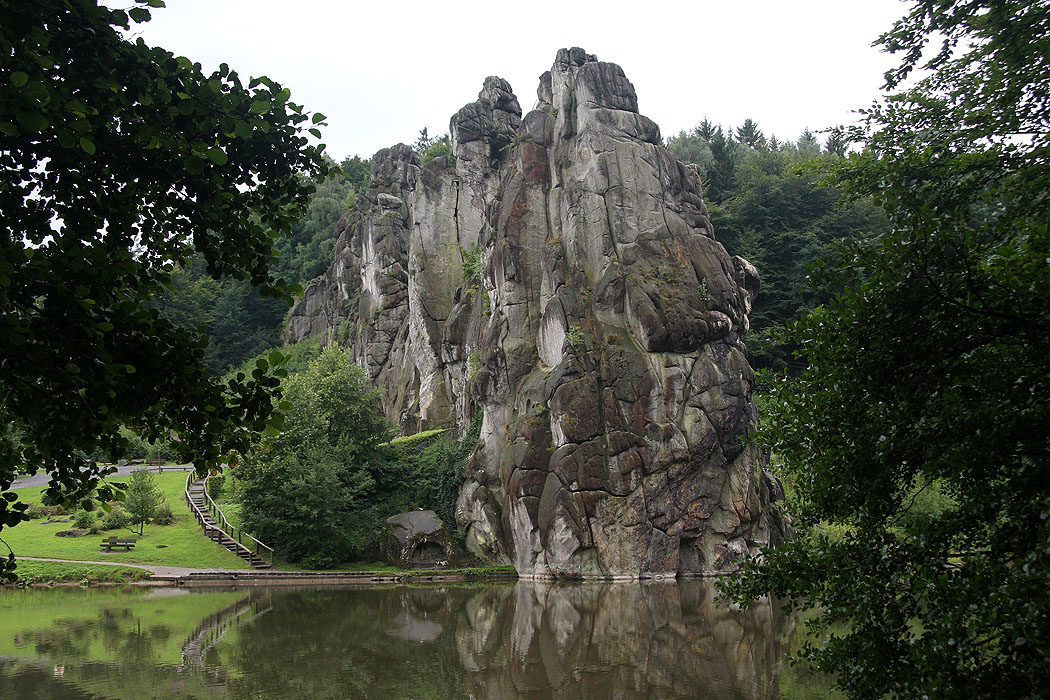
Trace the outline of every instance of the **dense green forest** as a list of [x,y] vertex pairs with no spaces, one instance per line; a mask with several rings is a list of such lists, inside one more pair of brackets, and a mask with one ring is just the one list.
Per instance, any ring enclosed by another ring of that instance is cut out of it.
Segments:
[[[198,255],[172,272],[171,286],[153,302],[161,314],[181,327],[192,330],[204,327],[209,340],[204,359],[205,367],[215,375],[221,375],[251,357],[281,344],[281,332],[288,307],[283,300],[263,296],[248,281],[229,278],[215,279],[207,273],[205,261]],[[315,181],[316,190],[300,220],[292,227],[290,235],[279,239],[275,247],[278,258],[274,273],[288,282],[302,284],[324,273],[333,260],[335,238],[334,227],[342,215],[353,206],[368,184],[370,161],[354,156],[344,159],[329,179]]]

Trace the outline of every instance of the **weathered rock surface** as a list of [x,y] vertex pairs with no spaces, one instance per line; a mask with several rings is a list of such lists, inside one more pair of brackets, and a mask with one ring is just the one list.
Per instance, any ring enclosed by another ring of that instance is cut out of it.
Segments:
[[731,571],[743,554],[783,537],[786,526],[774,503],[781,487],[766,471],[763,454],[747,438],[758,418],[752,396],[754,381],[743,341],[759,275],[747,261],[729,256],[714,237],[696,170],[677,161],[662,146],[658,126],[638,112],[635,90],[620,68],[575,49],[559,51],[553,68],[541,77],[536,108],[524,117],[507,81],[488,77],[477,101],[465,106],[450,121],[456,167],[439,158],[422,165],[410,146],[400,145],[378,152],[372,160],[372,180],[360,209],[340,221],[335,263],[292,310],[287,335],[294,342],[317,334],[348,346],[384,394],[384,411],[408,433],[454,422],[464,432],[475,409],[484,412],[480,442],[469,463],[456,511],[471,551],[494,560],[511,561],[523,577],[666,577]]
[[386,519],[382,530],[379,535],[378,544],[380,555],[384,561],[403,567],[421,567],[428,568],[447,567],[458,558],[449,533],[436,513],[427,509],[402,513]]

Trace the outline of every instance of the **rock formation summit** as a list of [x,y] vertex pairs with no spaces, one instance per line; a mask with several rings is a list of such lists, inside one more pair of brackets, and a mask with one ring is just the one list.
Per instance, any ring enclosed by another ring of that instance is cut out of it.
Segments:
[[523,577],[630,578],[709,574],[733,570],[742,555],[783,537],[786,526],[774,503],[782,493],[759,448],[747,440],[757,421],[753,376],[743,341],[759,275],[745,259],[730,256],[714,237],[697,170],[674,159],[662,145],[658,125],[639,113],[635,89],[620,67],[575,48],[559,51],[552,69],[541,76],[536,107],[525,116],[507,81],[488,77],[476,101],[461,108],[449,124],[455,163],[441,156],[422,165],[418,154],[403,144],[375,153],[367,195],[339,222],[334,264],[292,309],[286,335],[292,343],[316,335],[349,347],[383,393],[383,409],[407,433],[455,424],[463,433],[479,411],[482,435],[464,473],[455,516],[471,551],[493,561],[510,561]]

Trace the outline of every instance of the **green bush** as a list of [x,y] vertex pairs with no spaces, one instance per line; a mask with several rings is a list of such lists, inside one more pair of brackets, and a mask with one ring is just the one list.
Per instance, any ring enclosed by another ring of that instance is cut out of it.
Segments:
[[439,157],[445,157],[446,161],[447,167],[452,168],[456,167],[457,160],[454,154],[449,136],[447,134],[434,140],[426,149],[422,155],[421,164],[425,165],[430,161]]
[[217,499],[222,495],[226,479],[222,473],[210,475],[207,484],[208,493],[213,499]]
[[483,267],[483,263],[481,255],[481,250],[476,244],[467,249],[462,250],[462,258],[461,269],[465,280],[469,280],[475,277],[480,277]]
[[128,514],[121,507],[113,507],[111,511],[103,516],[101,522],[101,529],[106,530],[122,529],[128,526],[129,520]]
[[73,521],[74,526],[79,529],[90,529],[96,526],[96,514],[85,510],[79,510],[75,515]]
[[407,462],[409,475],[405,485],[409,491],[407,498],[411,507],[420,507],[434,511],[450,531],[455,529],[455,507],[464,467],[473,451],[479,437],[481,424],[481,413],[477,412],[468,433],[460,442],[447,432],[416,455],[402,453],[402,458]]
[[172,507],[169,501],[165,499],[157,505],[152,518],[152,523],[159,525],[170,525],[174,523],[175,517]]

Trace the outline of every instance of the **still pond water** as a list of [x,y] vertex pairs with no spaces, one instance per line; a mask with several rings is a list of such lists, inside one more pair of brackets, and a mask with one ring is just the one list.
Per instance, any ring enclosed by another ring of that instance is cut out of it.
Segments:
[[228,698],[262,700],[349,698],[402,699],[542,699],[655,700],[685,698],[813,700],[828,697],[825,681],[783,661],[801,626],[770,603],[745,612],[731,611],[715,602],[713,583],[695,581],[679,583],[584,585],[546,585],[521,582],[507,585],[314,589],[114,589],[0,591],[0,698],[65,699]]

